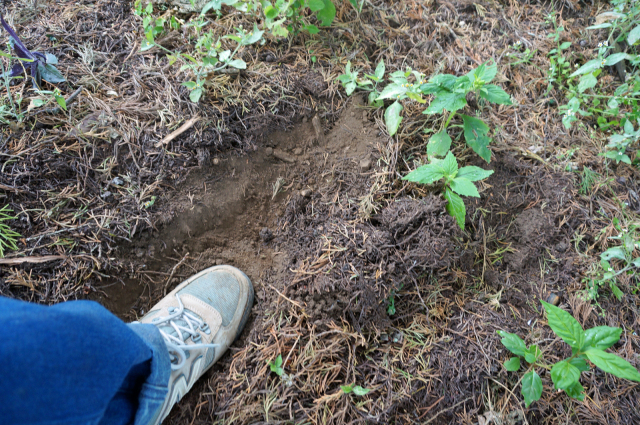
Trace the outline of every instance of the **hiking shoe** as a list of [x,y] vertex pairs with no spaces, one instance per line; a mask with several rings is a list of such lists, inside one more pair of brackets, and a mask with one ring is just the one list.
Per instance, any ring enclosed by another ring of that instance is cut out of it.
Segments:
[[209,268],[191,277],[177,287],[157,304],[139,322],[153,324],[159,328],[170,354],[172,371],[169,382],[169,390],[158,416],[154,424],[159,424],[169,413],[174,405],[191,389],[194,384],[222,355],[233,342],[239,337],[248,318],[253,303],[254,293],[252,283],[246,275],[235,267],[224,265]]

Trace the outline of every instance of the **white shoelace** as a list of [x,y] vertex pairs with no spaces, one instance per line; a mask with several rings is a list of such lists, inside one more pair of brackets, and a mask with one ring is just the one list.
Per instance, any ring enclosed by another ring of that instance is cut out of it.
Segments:
[[[207,334],[211,332],[207,324],[195,315],[185,310],[182,302],[178,294],[175,295],[178,300],[179,306],[170,316],[155,318],[151,323],[158,326],[159,330],[165,341],[167,347],[170,353],[174,353],[179,360],[176,364],[172,361],[171,366],[172,370],[177,370],[181,368],[186,361],[187,356],[185,351],[209,347],[214,348],[219,346],[219,344],[199,344],[197,343],[188,345],[185,340],[191,337],[194,342],[200,341],[201,337],[197,330],[200,330]],[[176,336],[170,334],[160,329],[160,325],[171,326],[176,332]],[[177,323],[178,320],[185,322],[186,326]],[[183,331],[188,335],[183,339]]]

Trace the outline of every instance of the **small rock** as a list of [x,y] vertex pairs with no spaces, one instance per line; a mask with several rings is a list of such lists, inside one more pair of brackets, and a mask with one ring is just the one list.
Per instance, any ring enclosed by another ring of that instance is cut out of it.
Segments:
[[302,123],[306,123],[308,122],[308,118],[305,116],[304,118],[303,116]]
[[298,190],[302,189],[302,185],[301,183],[297,183],[295,187],[296,190]]
[[295,158],[294,158],[285,152],[276,149],[276,150],[273,151],[273,156],[276,158],[288,163],[295,163]]
[[560,297],[557,295],[553,293],[551,293],[547,298],[547,302],[555,306],[558,306],[560,302]]
[[215,262],[216,265],[222,265],[224,264],[224,260],[222,259],[216,259]]
[[104,192],[104,193],[100,195],[103,199],[105,199],[111,196],[113,194],[109,191],[108,191]]
[[308,184],[311,185],[315,184],[316,182],[314,178],[309,178],[308,180]]
[[122,178],[118,177],[116,177],[110,182],[114,185],[118,186],[123,185],[124,182]]
[[214,158],[212,161],[213,165],[219,165],[220,161],[218,158]]
[[362,172],[367,171],[371,168],[372,162],[369,158],[366,158],[360,161],[360,168]]
[[135,251],[136,258],[137,257],[139,258],[143,257],[145,253],[143,249],[139,248],[138,247]]
[[353,112],[350,113],[351,117],[355,117],[355,112],[351,111]]
[[268,146],[265,150],[266,155],[271,156],[273,153],[273,148],[269,147]]
[[305,197],[306,198],[310,197],[312,193],[312,190],[310,189],[305,189],[300,192],[301,196]]
[[294,149],[293,153],[298,156],[302,154],[303,153],[303,149],[299,147]]

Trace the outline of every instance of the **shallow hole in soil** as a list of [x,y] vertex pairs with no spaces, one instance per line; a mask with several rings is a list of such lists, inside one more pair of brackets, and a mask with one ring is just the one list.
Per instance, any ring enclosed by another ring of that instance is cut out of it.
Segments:
[[[356,101],[348,106],[325,135],[319,118],[304,120],[294,126],[292,130],[273,133],[255,151],[241,157],[233,153],[211,157],[206,165],[193,169],[183,185],[161,202],[157,231],[145,231],[135,236],[132,243],[122,246],[120,257],[130,270],[127,274],[97,287],[93,299],[100,302],[117,315],[127,320],[140,316],[163,295],[166,286],[168,292],[187,277],[205,268],[220,264],[230,264],[244,271],[251,279],[258,295],[266,289],[261,287],[261,281],[265,273],[286,273],[286,255],[270,248],[266,244],[275,232],[278,217],[283,214],[288,198],[293,195],[309,196],[325,183],[324,177],[336,161],[348,159],[358,168],[371,159],[371,152],[377,130],[374,123],[368,121],[366,113]],[[173,269],[186,255],[186,261],[172,273]]]

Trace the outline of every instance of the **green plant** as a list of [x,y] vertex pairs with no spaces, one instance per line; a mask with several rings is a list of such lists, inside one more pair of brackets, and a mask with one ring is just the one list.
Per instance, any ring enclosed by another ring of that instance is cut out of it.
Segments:
[[555,12],[553,12],[545,18],[547,23],[552,25],[554,29],[547,37],[552,38],[556,44],[556,48],[549,51],[548,55],[550,63],[547,78],[548,83],[547,94],[550,92],[554,84],[558,85],[562,87],[568,78],[571,71],[571,65],[569,60],[564,56],[563,51],[569,49],[572,43],[570,42],[561,42],[561,35],[565,27],[557,25],[556,16]]
[[594,327],[585,331],[576,319],[565,311],[546,302],[541,301],[547,315],[549,325],[556,335],[566,342],[572,349],[572,355],[568,358],[552,365],[548,364],[544,361],[543,353],[537,345],[526,346],[525,342],[517,335],[503,331],[496,331],[502,337],[501,342],[510,352],[516,355],[504,363],[505,369],[510,372],[516,372],[520,370],[522,357],[528,365],[527,370],[521,380],[521,393],[524,397],[526,407],[541,398],[543,387],[542,381],[535,368],[543,368],[549,370],[555,390],[562,390],[571,397],[580,400],[584,400],[584,388],[579,381],[582,372],[590,371],[590,367],[587,363],[587,359],[600,369],[623,379],[640,382],[640,374],[630,363],[614,354],[603,351],[614,345],[620,338],[623,329],[604,326]]
[[383,106],[383,100],[376,100],[380,93],[378,89],[378,85],[383,79],[385,71],[385,66],[383,61],[380,61],[375,70],[373,75],[369,74],[363,74],[367,78],[358,79],[359,71],[351,70],[351,63],[349,60],[345,68],[345,73],[337,77],[337,79],[344,87],[347,95],[349,96],[358,88],[369,92],[368,101],[370,105],[377,107]]
[[517,42],[510,46],[510,48],[515,51],[512,53],[508,53],[506,56],[513,60],[510,64],[512,66],[516,66],[522,64],[530,64],[531,59],[534,57],[537,52],[537,49],[531,50],[527,48],[522,52],[523,43],[519,40]]
[[354,383],[347,385],[341,386],[343,393],[348,394],[352,392],[356,395],[359,396],[363,396],[370,392],[372,390],[370,389],[364,388]]
[[493,170],[485,170],[476,166],[466,166],[459,169],[456,158],[450,150],[444,159],[433,158],[430,163],[417,168],[404,177],[402,179],[423,184],[432,184],[444,178],[444,197],[448,202],[446,209],[449,214],[455,218],[459,226],[464,229],[466,210],[464,203],[460,195],[465,196],[480,197],[479,192],[473,182],[483,180],[493,174]]
[[[578,114],[587,117],[593,116],[599,128],[604,131],[619,128],[619,133],[611,135],[606,149],[601,155],[618,162],[633,163],[627,151],[635,146],[640,137],[640,133],[634,130],[633,122],[640,120],[640,70],[640,55],[634,53],[640,39],[640,26],[637,21],[640,16],[640,3],[626,0],[612,1],[614,7],[605,17],[611,21],[598,24],[587,28],[592,30],[601,29],[608,29],[609,33],[607,38],[599,43],[596,50],[596,57],[583,64],[567,78],[570,83],[566,88],[568,103],[558,108],[563,115],[563,125],[568,129],[578,120]],[[598,87],[598,79],[604,68],[609,66],[615,66],[619,77],[623,82],[611,92],[604,93],[602,88]],[[580,77],[578,86],[571,83],[572,79]],[[625,43],[628,47],[626,52],[621,48]]]
[[[625,229],[620,226],[619,220],[616,217],[613,221],[614,227],[618,230],[619,234],[608,239],[620,241],[620,244],[609,248],[600,254],[601,260],[594,277],[586,279],[587,289],[587,298],[596,301],[599,295],[599,288],[607,285],[618,300],[622,299],[623,294],[622,290],[618,287],[618,276],[624,274],[636,276],[636,269],[640,268],[640,257],[634,257],[634,252],[640,248],[640,237],[635,226],[630,226],[629,229]],[[640,288],[637,287],[634,292],[637,292]]]
[[307,7],[316,17],[321,26],[330,26],[334,19],[336,12],[336,8],[331,0],[277,0],[273,3],[266,0],[260,1],[264,15],[264,21],[265,25],[275,37],[287,37],[291,32],[295,35],[302,29],[307,31],[311,34],[316,34],[320,31],[317,26],[306,22],[304,18],[304,11]]
[[[490,83],[497,75],[497,65],[485,63],[465,75],[457,77],[449,74],[439,74],[426,81],[424,75],[409,68],[405,71],[395,71],[388,76],[390,81],[375,99],[370,96],[370,102],[390,99],[394,102],[387,107],[384,114],[386,127],[390,136],[395,135],[402,120],[401,113],[403,109],[401,101],[407,99],[421,103],[427,103],[422,95],[434,95],[433,99],[423,113],[429,115],[449,112],[448,117],[442,129],[431,137],[427,149],[428,156],[445,156],[450,149],[452,141],[446,130],[457,112],[467,106],[467,95],[473,93],[477,99],[499,104],[511,105],[512,103],[508,94],[498,86]],[[492,139],[488,136],[489,128],[482,120],[468,115],[460,114],[463,121],[463,131],[466,142],[473,150],[487,162],[490,162],[491,153],[488,146]],[[357,79],[357,73],[350,72],[351,76],[341,76],[337,78],[350,88],[371,86],[376,82],[375,88],[368,89],[377,93],[377,84],[384,72],[384,66],[378,65],[374,76],[366,75],[370,81]]]
[[3,258],[5,254],[5,250],[17,250],[17,238],[22,236],[18,233],[14,231],[4,221],[16,219],[17,217],[8,214],[13,213],[6,204],[4,207],[0,209],[0,258]]
[[279,376],[282,377],[284,373],[284,368],[282,367],[283,361],[282,356],[278,355],[275,360],[272,361],[268,363],[268,364],[270,368],[271,372],[275,373]]
[[[251,31],[245,30],[242,26],[235,28],[236,34],[223,35],[222,39],[216,38],[212,31],[203,32],[208,22],[203,15],[214,6],[209,3],[200,15],[188,24],[182,25],[173,17],[168,21],[166,19],[153,17],[153,4],[149,4],[143,9],[140,0],[135,3],[135,13],[143,18],[143,27],[146,34],[140,50],[144,51],[157,47],[166,52],[170,65],[178,61],[182,64],[179,71],[188,71],[193,75],[193,79],[181,83],[190,91],[189,97],[192,102],[197,103],[202,97],[209,76],[228,67],[239,69],[246,69],[247,65],[244,60],[234,57],[241,47],[253,44],[261,40],[264,32],[255,23]],[[185,28],[195,30],[195,42],[191,53],[172,52],[156,42],[156,38],[164,32],[167,21],[173,29]],[[237,47],[233,50],[223,47],[223,39],[235,41]],[[219,10],[222,3],[229,4],[225,2],[217,2]]]

